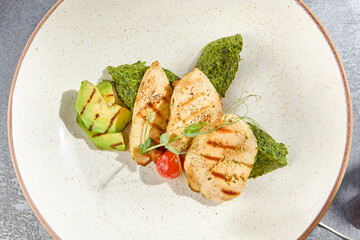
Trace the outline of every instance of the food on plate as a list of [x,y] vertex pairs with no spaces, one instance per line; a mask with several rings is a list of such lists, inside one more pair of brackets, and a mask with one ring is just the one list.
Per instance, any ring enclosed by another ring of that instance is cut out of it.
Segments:
[[222,38],[214,41],[208,44],[204,47],[196,65],[209,79],[221,97],[225,97],[225,94],[235,77],[235,75],[238,70],[240,58],[240,52],[242,51],[243,41],[241,34],[235,34],[237,35]]
[[[222,102],[220,97],[211,83],[205,74],[197,68],[195,67],[193,71],[187,74],[179,81],[174,82],[174,87],[173,94],[171,98],[170,113],[170,119],[167,128],[167,132],[171,139],[182,135],[184,128],[192,124],[202,122],[213,122],[222,116]],[[192,139],[184,136],[170,144],[177,150],[183,150],[189,148]]]
[[249,123],[250,126],[257,140],[258,144],[258,152],[256,156],[256,162],[250,174],[249,178],[255,178],[257,177],[273,171],[279,168],[283,167],[287,165],[287,161],[286,157],[288,153],[287,147],[282,143],[277,143],[267,132],[256,125]]
[[111,82],[106,80],[103,80],[103,81],[96,85],[96,87],[99,91],[103,97],[106,102],[109,103],[114,104],[116,101],[116,94],[114,94],[114,90],[113,86]]
[[76,104],[77,114],[76,122],[86,134],[96,147],[100,149],[109,150],[126,151],[125,143],[121,132],[131,120],[131,111],[123,107],[116,104],[116,96],[111,82],[107,81],[102,81],[96,86],[87,81],[83,81],[79,92]]
[[111,133],[105,133],[107,134],[102,133],[98,133],[90,131],[88,129],[84,124],[80,116],[78,114],[76,119],[77,123],[82,129],[97,148],[106,150],[110,150],[125,151],[126,148],[122,133],[123,132]]
[[128,123],[131,118],[131,112],[126,108],[116,104],[109,105],[105,100],[98,89],[93,84],[88,81],[83,81],[80,88],[75,106],[77,111],[84,123],[87,129],[92,132],[103,133],[113,133],[122,131]]
[[176,154],[170,151],[165,151],[164,153],[159,156],[155,162],[157,171],[162,177],[172,179],[176,178],[181,175],[180,174],[181,170],[183,167],[184,158],[180,154],[179,156],[179,160]]
[[235,124],[224,126],[216,130],[206,134],[199,135],[194,138],[186,156],[184,166],[189,184],[190,188],[195,192],[199,192],[206,198],[218,202],[228,201],[238,196],[241,192],[254,165],[255,159],[258,149],[257,141],[249,125],[237,115],[229,114],[222,117],[212,124],[204,127],[204,131],[220,126],[225,121],[235,122]]
[[146,71],[139,88],[134,107],[132,121],[132,126],[129,139],[129,148],[131,155],[136,162],[141,165],[146,165],[152,161],[156,160],[162,153],[161,149],[156,149],[143,153],[139,147],[140,143],[149,146],[160,143],[160,137],[166,130],[170,114],[170,102],[172,91],[168,78],[158,62],[154,62],[148,70]]
[[[149,68],[149,66],[145,66],[145,62],[139,61],[133,64],[126,64],[115,67],[109,66],[108,69],[109,73],[112,77],[115,87],[118,96],[127,108],[133,110],[139,86],[143,77],[145,73]],[[171,83],[180,78],[167,69],[163,69],[167,76],[170,82]]]
[[224,97],[237,72],[243,44],[242,36],[237,34],[213,41],[204,47],[193,71],[187,74],[181,79],[169,70],[163,69],[157,61],[148,66],[143,62],[139,61],[133,64],[126,64],[115,67],[108,66],[108,69],[113,81],[104,80],[96,86],[87,81],[82,82],[76,103],[77,117],[76,122],[99,149],[124,151],[126,149],[122,131],[132,118],[132,125],[129,138],[129,150],[132,157],[137,163],[144,166],[153,161],[158,172],[162,177],[172,179],[181,175],[186,179],[191,189],[202,194],[205,198],[218,202],[230,201],[241,193],[248,179],[258,177],[287,165],[288,148],[282,143],[278,143],[247,114],[240,116],[235,113],[242,104],[247,108],[245,101],[250,97],[259,97],[256,95],[240,96],[223,115],[221,97]]

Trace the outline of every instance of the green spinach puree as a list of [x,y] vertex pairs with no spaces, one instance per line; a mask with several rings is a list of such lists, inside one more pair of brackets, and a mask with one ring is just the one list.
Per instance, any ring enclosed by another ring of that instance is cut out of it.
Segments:
[[287,165],[287,161],[286,156],[288,154],[288,150],[286,146],[282,143],[277,143],[267,132],[256,126],[248,122],[258,142],[258,152],[255,159],[255,163],[253,168],[250,174],[249,178],[255,178],[257,177],[273,171],[279,168]]
[[225,97],[225,94],[233,80],[238,69],[240,58],[240,52],[242,51],[243,41],[241,34],[235,34],[237,35],[222,38],[214,41],[208,44],[204,47],[196,65],[201,71],[205,73],[214,86],[217,91],[221,97]]
[[[125,106],[132,110],[133,110],[136,97],[141,81],[145,73],[149,68],[149,66],[145,66],[146,62],[139,61],[133,64],[129,64],[121,65],[117,67],[108,66],[109,73],[112,77],[116,91],[118,96]],[[170,71],[164,68],[164,70],[170,82],[171,83],[180,78]]]

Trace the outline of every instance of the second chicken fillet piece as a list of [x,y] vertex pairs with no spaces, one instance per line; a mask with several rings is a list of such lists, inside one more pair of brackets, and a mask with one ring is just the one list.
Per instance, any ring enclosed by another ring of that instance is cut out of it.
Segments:
[[[167,131],[172,139],[181,135],[182,135],[184,128],[192,124],[202,122],[206,122],[208,123],[213,122],[222,116],[222,101],[216,90],[205,74],[197,68],[195,67],[193,71],[187,74],[179,81],[173,82],[174,88],[171,103],[170,119],[167,127]],[[177,150],[185,150],[191,145],[191,138],[186,137],[182,137],[170,144]]]

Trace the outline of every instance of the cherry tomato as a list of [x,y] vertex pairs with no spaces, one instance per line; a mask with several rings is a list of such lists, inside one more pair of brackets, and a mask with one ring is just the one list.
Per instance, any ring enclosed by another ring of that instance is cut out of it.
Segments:
[[[177,178],[180,174],[180,172],[178,160],[176,154],[173,153],[169,151],[167,151],[158,157],[155,163],[156,164],[156,168],[158,172],[162,177],[172,179]],[[184,161],[184,160],[183,156],[179,156],[182,166]]]

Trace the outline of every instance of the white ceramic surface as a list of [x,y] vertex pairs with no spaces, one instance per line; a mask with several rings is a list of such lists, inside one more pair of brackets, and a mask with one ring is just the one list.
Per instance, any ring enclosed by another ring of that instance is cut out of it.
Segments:
[[[63,239],[277,239],[296,239],[308,228],[327,200],[342,166],[347,135],[347,104],[342,76],[331,48],[316,24],[301,6],[294,0],[262,1],[233,0],[183,1],[84,1],[66,0],[51,14],[35,37],[22,63],[14,89],[12,107],[12,131],[15,154],[20,173],[30,197],[43,217],[56,234]],[[153,61],[158,60],[163,67],[170,69],[181,76],[191,70],[203,46],[212,40],[240,32],[245,39],[239,71],[224,100],[225,109],[244,91],[260,95],[262,100],[249,102],[250,116],[257,120],[276,140],[283,142],[289,147],[288,166],[256,179],[250,179],[241,195],[232,201],[216,205],[188,189],[181,180],[165,180],[157,174],[153,164],[143,167],[137,166],[128,153],[102,151],[95,149],[75,122],[75,100],[81,81],[87,79],[94,83],[107,76],[105,70],[108,65],[115,66],[140,60]]]

